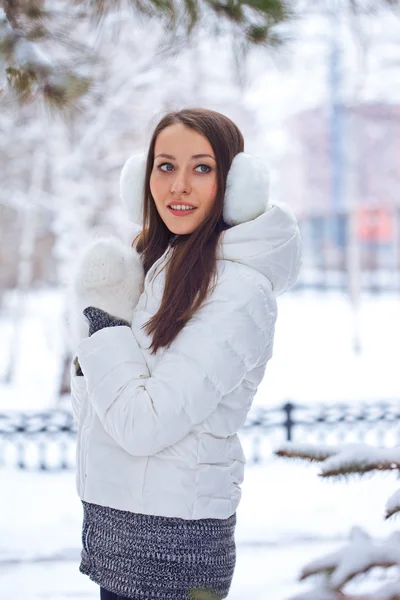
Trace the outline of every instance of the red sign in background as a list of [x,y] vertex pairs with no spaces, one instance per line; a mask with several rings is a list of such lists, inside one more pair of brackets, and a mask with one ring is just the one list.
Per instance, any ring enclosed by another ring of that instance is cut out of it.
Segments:
[[393,217],[391,211],[387,208],[384,207],[376,208],[363,207],[358,210],[357,217],[357,229],[360,239],[371,241],[376,241],[387,242],[391,240],[393,236]]

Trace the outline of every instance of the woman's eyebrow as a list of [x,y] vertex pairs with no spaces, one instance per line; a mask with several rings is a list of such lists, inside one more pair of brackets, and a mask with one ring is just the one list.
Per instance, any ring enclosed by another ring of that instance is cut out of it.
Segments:
[[214,160],[216,159],[212,156],[208,154],[196,154],[198,155],[194,155],[193,154],[192,159],[197,159],[201,158],[206,157],[212,158]]
[[[205,157],[208,157],[214,160],[216,159],[212,156],[208,154],[196,154],[198,155],[194,155],[190,158],[195,159],[197,159]],[[176,160],[174,156],[168,154],[162,153],[154,157],[156,158],[161,157],[166,158],[172,160]]]

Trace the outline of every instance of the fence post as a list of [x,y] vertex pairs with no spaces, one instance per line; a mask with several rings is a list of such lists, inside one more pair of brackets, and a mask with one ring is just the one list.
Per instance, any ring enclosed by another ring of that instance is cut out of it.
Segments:
[[286,432],[286,441],[292,441],[292,433],[295,423],[292,417],[295,407],[294,403],[288,402],[283,406],[283,410],[285,414],[285,420],[283,424],[285,428]]

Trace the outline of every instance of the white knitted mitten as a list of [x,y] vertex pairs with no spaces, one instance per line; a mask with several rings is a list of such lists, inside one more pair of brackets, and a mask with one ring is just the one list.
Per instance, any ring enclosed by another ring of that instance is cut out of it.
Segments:
[[116,317],[126,320],[131,324],[134,310],[144,287],[144,271],[140,260],[140,256],[135,249],[124,245],[118,239],[109,237],[92,241],[84,250],[79,260],[71,282],[71,290],[69,325],[69,332],[71,344],[76,344],[88,335],[88,323],[83,314],[83,310],[90,306],[98,308]]

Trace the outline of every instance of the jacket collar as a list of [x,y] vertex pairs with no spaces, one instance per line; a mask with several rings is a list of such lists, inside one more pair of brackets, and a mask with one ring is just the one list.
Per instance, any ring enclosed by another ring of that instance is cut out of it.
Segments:
[[281,204],[270,204],[264,213],[254,219],[232,227],[221,234],[221,243],[218,258],[244,264],[260,272],[270,280],[275,295],[281,294],[294,285],[298,277],[302,262],[302,243],[298,225],[294,215],[287,205]]
[[[268,278],[276,295],[280,295],[293,286],[296,282],[302,263],[302,242],[297,221],[292,211],[286,204],[269,204],[264,213],[254,219],[231,227],[221,233],[220,244],[217,253],[217,259],[241,263],[258,271]],[[167,249],[157,262],[161,263],[169,255],[170,251],[179,235],[175,234],[171,239]]]

